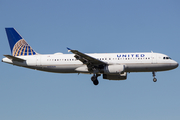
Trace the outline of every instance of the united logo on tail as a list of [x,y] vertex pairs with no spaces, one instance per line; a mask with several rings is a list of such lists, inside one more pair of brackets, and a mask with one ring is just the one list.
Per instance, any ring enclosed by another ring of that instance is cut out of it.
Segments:
[[35,55],[37,54],[31,47],[21,36],[14,28],[6,28],[6,31],[10,47],[11,51],[13,56],[24,56],[31,55]]

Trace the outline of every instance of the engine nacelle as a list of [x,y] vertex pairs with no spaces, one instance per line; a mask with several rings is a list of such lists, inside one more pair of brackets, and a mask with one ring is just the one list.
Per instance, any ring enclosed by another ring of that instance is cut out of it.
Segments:
[[125,72],[122,74],[113,74],[115,75],[111,74],[103,74],[103,79],[116,80],[123,80],[127,79],[127,73]]
[[123,72],[124,70],[124,65],[108,65],[104,67],[103,73],[106,74],[119,74]]

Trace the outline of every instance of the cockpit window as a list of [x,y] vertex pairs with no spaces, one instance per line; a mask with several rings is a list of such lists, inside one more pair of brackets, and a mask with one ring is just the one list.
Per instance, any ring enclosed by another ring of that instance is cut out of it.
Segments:
[[169,57],[163,57],[163,59],[172,59]]

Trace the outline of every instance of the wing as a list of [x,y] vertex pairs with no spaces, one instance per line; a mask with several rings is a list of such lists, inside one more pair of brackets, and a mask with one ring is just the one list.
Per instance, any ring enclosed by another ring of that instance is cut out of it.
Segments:
[[75,56],[74,56],[76,59],[81,61],[82,63],[87,65],[87,66],[91,65],[92,66],[98,66],[108,64],[104,62],[95,58],[88,55],[80,52],[77,50],[73,50],[69,48],[67,48],[69,53],[70,52],[71,52],[75,54]]

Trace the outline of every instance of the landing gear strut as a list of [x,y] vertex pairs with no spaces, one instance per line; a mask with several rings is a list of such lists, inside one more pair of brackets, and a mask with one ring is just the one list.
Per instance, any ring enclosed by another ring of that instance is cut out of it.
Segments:
[[98,85],[99,83],[98,79],[96,78],[101,75],[97,74],[94,74],[91,78],[91,80],[92,80],[94,85]]
[[157,82],[157,79],[154,77],[156,76],[154,70],[152,73],[154,78],[153,79],[154,82]]

